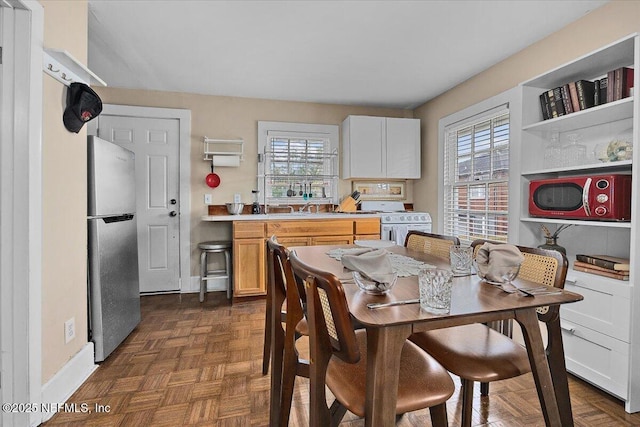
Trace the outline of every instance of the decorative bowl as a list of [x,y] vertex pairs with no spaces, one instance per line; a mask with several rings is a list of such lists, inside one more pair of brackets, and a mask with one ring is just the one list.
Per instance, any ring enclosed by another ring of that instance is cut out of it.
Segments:
[[355,282],[361,290],[369,294],[376,295],[382,295],[388,293],[394,286],[397,280],[397,273],[393,273],[381,275],[376,275],[376,278],[381,281],[377,281],[365,276],[357,271],[353,271],[352,274]]
[[237,215],[242,213],[244,207],[244,203],[226,203],[227,210],[229,214],[233,215]]

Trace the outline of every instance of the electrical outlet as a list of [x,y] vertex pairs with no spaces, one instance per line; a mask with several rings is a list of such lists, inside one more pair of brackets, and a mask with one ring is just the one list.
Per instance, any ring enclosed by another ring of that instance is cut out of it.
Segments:
[[204,197],[204,203],[207,205],[211,205],[212,203],[212,195],[210,194],[205,194]]
[[65,344],[69,343],[69,342],[75,338],[75,319],[76,318],[72,317],[64,323],[64,330]]
[[241,203],[241,194],[239,193],[235,193],[234,196],[234,203]]

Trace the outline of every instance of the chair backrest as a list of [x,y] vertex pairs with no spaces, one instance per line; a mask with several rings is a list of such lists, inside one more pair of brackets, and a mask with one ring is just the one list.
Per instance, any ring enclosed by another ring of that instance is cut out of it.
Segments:
[[[515,245],[525,257],[519,272],[518,277],[541,285],[563,289],[565,282],[568,269],[568,261],[565,255],[559,251]],[[538,314],[541,321],[548,321],[552,314],[559,310],[559,306],[556,306],[552,311],[547,307],[542,307],[538,310]],[[481,239],[472,242],[471,245],[474,249],[474,254],[476,254],[478,249],[485,243],[489,243],[498,244],[499,243]]]
[[307,320],[309,324],[311,355],[317,361],[326,357],[327,364],[332,354],[349,363],[355,363],[359,361],[360,357],[359,347],[351,320],[343,287],[340,281],[331,273],[320,270],[306,264],[298,258],[295,252],[291,252],[289,258],[295,276],[304,281],[307,300]]
[[[292,270],[289,258],[289,251],[283,246],[278,243],[275,234],[267,242],[268,277],[269,281],[269,285],[268,291],[272,292],[272,301],[278,313],[285,299],[287,302],[287,321],[295,326],[303,317],[303,303],[305,297],[301,283],[296,280]],[[287,286],[290,284],[295,284],[295,286]]]
[[451,246],[456,245],[460,245],[460,241],[457,237],[444,235],[435,234],[412,230],[408,232],[404,246],[410,249],[426,253],[448,261],[450,258],[449,251]]

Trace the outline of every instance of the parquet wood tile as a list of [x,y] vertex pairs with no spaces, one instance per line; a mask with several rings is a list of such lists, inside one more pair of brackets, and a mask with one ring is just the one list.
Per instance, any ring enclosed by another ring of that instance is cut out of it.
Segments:
[[[268,426],[270,377],[261,375],[264,315],[264,301],[241,302],[229,305],[224,292],[208,293],[204,303],[198,303],[198,294],[146,296],[142,298],[142,322],[122,344],[69,399],[68,403],[109,406],[110,412],[74,413],[58,412],[44,427],[127,427],[131,426],[258,427]],[[526,375],[515,379],[492,383],[489,397],[480,397],[479,387],[474,394],[473,426],[494,427],[543,427],[544,423],[532,377]],[[640,413],[627,415],[620,401],[570,375],[569,381],[575,427],[621,427],[640,426]],[[297,378],[289,426],[300,427],[308,426],[308,379]],[[429,412],[424,410],[402,415],[395,424],[399,427],[431,426]],[[460,425],[461,407],[459,380],[454,378],[458,388],[447,404],[450,426]],[[363,427],[365,422],[348,412],[340,425],[346,427]]]

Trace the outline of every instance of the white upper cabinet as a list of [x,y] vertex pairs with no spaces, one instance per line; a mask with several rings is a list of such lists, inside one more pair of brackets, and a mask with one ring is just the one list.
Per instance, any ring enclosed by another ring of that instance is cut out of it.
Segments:
[[420,179],[420,119],[374,117],[368,116],[349,116],[342,123],[342,179],[360,178],[384,179],[388,178],[401,179]]

